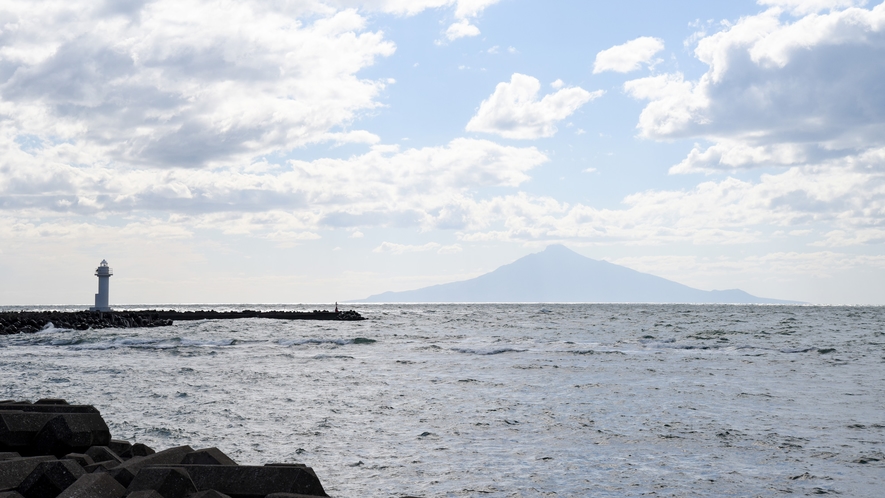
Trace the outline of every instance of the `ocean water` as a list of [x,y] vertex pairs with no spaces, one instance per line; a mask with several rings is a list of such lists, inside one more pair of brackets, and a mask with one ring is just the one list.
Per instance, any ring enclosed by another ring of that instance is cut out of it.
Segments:
[[[114,435],[160,448],[186,444],[196,447],[217,446],[240,463],[303,462],[314,468],[330,495],[338,497],[587,496],[763,496],[837,494],[855,497],[882,497],[885,491],[885,307],[527,304],[473,305],[360,305],[355,308],[369,320],[351,323],[251,319],[178,323],[171,327],[75,331],[51,328],[33,335],[0,336],[0,398],[31,399],[58,397],[99,407]],[[252,306],[252,309],[313,309],[309,306]]]

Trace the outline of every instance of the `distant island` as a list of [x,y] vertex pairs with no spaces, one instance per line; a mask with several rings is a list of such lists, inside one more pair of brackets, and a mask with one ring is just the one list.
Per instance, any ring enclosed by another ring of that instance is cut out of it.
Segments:
[[528,255],[512,263],[470,280],[437,285],[409,291],[387,292],[352,302],[378,303],[391,302],[425,302],[429,303],[452,302],[578,302],[601,303],[697,303],[760,304],[803,304],[799,302],[757,297],[738,289],[705,291],[693,288],[654,275],[643,273],[618,265],[585,257],[561,245],[551,245],[541,252]]

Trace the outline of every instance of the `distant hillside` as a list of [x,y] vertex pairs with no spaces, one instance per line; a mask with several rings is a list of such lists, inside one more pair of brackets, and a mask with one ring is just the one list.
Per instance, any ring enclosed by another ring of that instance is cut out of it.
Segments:
[[580,255],[561,245],[552,245],[542,252],[529,255],[475,279],[432,286],[416,290],[378,294],[356,302],[625,302],[648,303],[744,303],[767,304],[796,304],[796,302],[756,297],[738,289],[706,291],[693,288],[662,278],[603,261],[594,260]]

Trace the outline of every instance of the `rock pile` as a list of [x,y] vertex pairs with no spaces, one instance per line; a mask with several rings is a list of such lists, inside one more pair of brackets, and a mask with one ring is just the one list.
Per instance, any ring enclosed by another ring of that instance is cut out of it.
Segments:
[[33,312],[23,311],[0,313],[0,335],[5,335],[19,333],[32,333],[41,330],[50,323],[57,328],[63,328],[80,330],[110,328],[154,327],[172,325],[172,320],[161,316],[156,312],[128,312],[124,311],[116,312],[94,312],[90,311],[68,312],[51,311],[43,312]]
[[172,325],[174,321],[182,321],[216,319],[265,318],[288,320],[319,320],[352,321],[365,320],[358,312],[351,310],[338,312],[321,310],[316,310],[309,312],[285,311],[257,311],[251,310],[222,312],[213,310],[198,311],[150,310],[143,311],[124,311],[96,312],[90,311],[68,312],[51,311],[43,312],[24,311],[0,313],[0,335],[37,332],[51,323],[54,327],[80,330],[110,328],[128,328],[165,326]]
[[327,495],[313,470],[302,464],[268,464],[264,466],[246,466],[237,464],[217,448],[194,449],[186,445],[157,452],[142,444],[112,439],[108,427],[95,407],[87,405],[70,405],[64,400],[44,399],[33,403],[22,401],[0,401],[0,498],[303,498]]

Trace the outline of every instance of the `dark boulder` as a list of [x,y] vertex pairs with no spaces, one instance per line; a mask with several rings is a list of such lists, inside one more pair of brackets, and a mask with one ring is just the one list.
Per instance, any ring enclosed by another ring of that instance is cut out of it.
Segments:
[[70,454],[64,455],[63,459],[72,460],[78,463],[82,467],[86,467],[95,463],[89,455],[80,453],[68,453]]
[[96,413],[65,413],[56,415],[46,422],[34,438],[31,444],[31,450],[37,454],[62,456],[69,453],[83,453],[93,446],[106,446],[110,441],[110,430],[100,415]]
[[151,448],[141,443],[137,443],[130,445],[130,447],[122,452],[119,452],[118,455],[124,459],[129,459],[133,457],[143,457],[147,456],[152,455],[157,452]]
[[160,494],[153,490],[144,490],[142,491],[137,491],[126,495],[127,498],[165,498]]
[[92,405],[64,405],[42,404],[21,403],[16,402],[14,403],[7,403],[0,405],[0,410],[9,410],[26,412],[31,413],[54,413],[58,414],[65,413],[78,413],[97,414],[101,413]]
[[59,495],[58,498],[121,498],[127,490],[115,480],[105,473],[97,473],[95,474],[87,474],[82,476]]
[[132,445],[129,441],[112,439],[109,443],[108,446],[115,454],[121,457],[123,456],[123,454],[131,449]]
[[[117,481],[121,486],[128,487],[134,479],[134,472],[130,470],[125,468],[120,468],[120,466],[106,470],[107,474]],[[101,472],[101,469],[95,469],[91,472]],[[103,465],[101,464],[95,464],[98,465]]]
[[92,446],[85,452],[93,461],[93,463],[108,462],[112,462],[115,464],[119,464],[124,461],[112,450],[107,446]]
[[55,498],[86,473],[76,462],[70,460],[59,460],[40,463],[15,490],[27,498]]
[[190,494],[197,492],[197,488],[186,471],[182,468],[170,467],[145,467],[139,471],[127,489],[128,493],[140,491],[153,490],[157,492],[165,498],[185,498]]
[[205,491],[200,491],[190,496],[190,498],[231,498],[230,496],[219,492],[215,490],[203,490]]
[[0,491],[12,490],[18,487],[34,470],[41,463],[55,460],[55,458],[50,456],[41,456],[37,457],[31,457],[12,459],[0,461]]
[[100,462],[85,466],[84,469],[87,473],[102,472],[107,472],[114,468],[117,464],[110,462]]
[[186,469],[191,478],[199,490],[215,490],[235,498],[262,498],[271,493],[285,492],[313,496],[327,496],[319,480],[310,468],[301,466],[229,466],[207,465],[189,465],[180,467]]
[[0,413],[0,451],[12,451],[20,453],[25,453],[37,434],[50,419],[56,415],[49,413],[31,413],[20,411],[7,411],[7,407],[14,406],[10,404],[3,404],[3,409]]
[[185,456],[181,463],[187,465],[195,464],[198,465],[238,465],[234,461],[216,447],[200,449],[185,455]]

